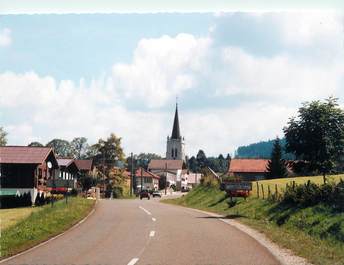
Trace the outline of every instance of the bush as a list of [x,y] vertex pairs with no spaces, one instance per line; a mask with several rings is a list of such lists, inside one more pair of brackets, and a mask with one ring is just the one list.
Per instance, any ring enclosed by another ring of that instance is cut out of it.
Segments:
[[78,191],[74,188],[73,188],[70,193],[71,196],[77,196],[78,195]]
[[282,197],[281,203],[290,204],[297,205],[301,207],[306,207],[313,206],[317,204],[322,203],[329,205],[338,210],[344,210],[344,181],[342,180],[337,184],[331,183],[327,183],[319,186],[309,181],[307,183],[300,185],[287,185],[285,192]]
[[113,197],[115,198],[119,198],[123,197],[123,187],[119,186],[114,186],[112,192],[113,190]]

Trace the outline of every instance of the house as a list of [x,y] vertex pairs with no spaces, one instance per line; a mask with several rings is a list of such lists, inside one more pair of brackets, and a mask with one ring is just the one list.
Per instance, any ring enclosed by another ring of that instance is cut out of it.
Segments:
[[251,180],[249,181],[264,179],[267,171],[268,160],[266,159],[232,159],[230,163],[228,172],[229,176],[241,177],[245,180]]
[[157,175],[151,172],[147,171],[142,168],[138,168],[135,173],[136,188],[140,190],[142,186],[142,189],[154,190],[158,190],[159,186],[159,180],[161,178]]
[[66,189],[76,188],[77,180],[77,175],[79,171],[79,169],[76,164],[74,159],[66,158],[58,158],[57,160],[59,167],[59,179],[67,180],[66,181]]
[[90,175],[92,174],[93,166],[93,160],[91,159],[86,159],[82,160],[78,159],[75,159],[74,161],[78,169],[80,174],[86,175]]
[[176,185],[177,189],[181,189],[181,180],[182,182],[181,176],[183,168],[183,160],[163,159],[152,159],[149,164],[148,167],[148,171],[166,179],[169,184],[169,186],[174,185]]
[[5,146],[0,148],[0,171],[1,191],[0,195],[12,195],[21,194],[29,192],[31,195],[32,204],[34,202],[38,192],[46,192],[49,190],[48,181],[56,178],[58,172],[59,166],[52,148],[48,147],[38,147],[16,146]]
[[193,188],[199,184],[201,179],[202,175],[201,173],[196,173],[190,172],[187,170],[183,170],[182,175],[182,187]]

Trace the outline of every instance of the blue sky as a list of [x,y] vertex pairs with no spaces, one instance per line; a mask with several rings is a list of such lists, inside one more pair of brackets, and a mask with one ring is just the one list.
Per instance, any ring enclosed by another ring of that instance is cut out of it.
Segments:
[[238,146],[280,135],[290,116],[295,115],[301,102],[333,96],[339,97],[342,105],[344,96],[344,51],[343,14],[338,12],[319,12],[264,12],[123,14],[86,14],[0,15],[0,124],[8,133],[9,144],[27,144],[31,141],[47,142],[56,137],[70,140],[76,136],[86,136],[91,143],[114,132],[123,138],[123,144],[126,152],[156,152],[164,155],[167,135],[171,133],[175,100],[177,95],[179,99],[181,128],[186,140],[186,151],[191,156],[201,149],[210,155],[233,152]]

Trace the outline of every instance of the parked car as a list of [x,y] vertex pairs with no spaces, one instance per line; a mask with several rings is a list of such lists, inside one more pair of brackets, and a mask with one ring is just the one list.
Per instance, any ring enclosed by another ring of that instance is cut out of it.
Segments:
[[150,194],[148,190],[142,190],[139,195],[141,200],[143,199],[141,198],[147,198],[149,201],[150,197]]
[[156,197],[160,197],[161,199],[161,193],[158,191],[154,191],[152,194],[153,198]]

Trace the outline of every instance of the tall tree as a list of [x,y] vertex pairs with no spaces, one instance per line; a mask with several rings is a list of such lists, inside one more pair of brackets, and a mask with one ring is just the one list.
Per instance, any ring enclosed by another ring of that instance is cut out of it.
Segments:
[[39,142],[35,141],[33,142],[32,142],[29,144],[27,145],[30,147],[44,147],[44,145]]
[[60,139],[54,139],[52,140],[45,145],[53,148],[58,157],[71,157],[72,155],[72,151],[70,143],[68,141]]
[[121,138],[112,133],[107,139],[108,140],[99,139],[97,144],[93,145],[92,148],[94,153],[97,153],[94,157],[94,159],[95,163],[101,166],[105,166],[105,168],[109,169],[114,166],[116,166],[117,162],[120,161],[124,162],[124,154],[123,149],[121,146]]
[[77,137],[73,139],[70,144],[73,157],[77,159],[85,158],[88,150],[89,146],[87,142],[87,138],[83,137]]
[[199,168],[203,168],[207,166],[207,158],[203,150],[199,150],[197,154],[196,158]]
[[5,146],[7,143],[7,138],[6,140],[7,132],[2,128],[4,127],[0,127],[0,146]]
[[269,179],[285,177],[287,176],[287,171],[285,162],[282,158],[282,148],[280,143],[280,139],[277,137],[274,142],[273,149],[271,154],[271,158],[268,162],[267,169],[266,177]]
[[288,126],[284,128],[285,137],[287,142],[286,147],[287,151],[294,153],[297,159],[308,161],[312,170],[316,170],[320,172],[324,175],[324,180],[327,173],[333,168],[336,163],[344,154],[344,111],[338,106],[337,99],[331,97],[324,102],[320,101],[315,101],[308,103],[303,103],[303,106],[299,109],[297,118],[291,118],[288,123]]

